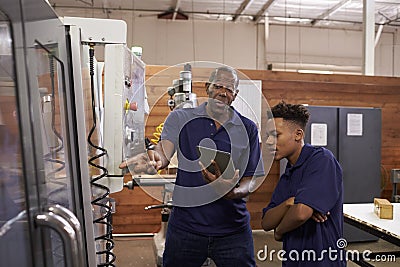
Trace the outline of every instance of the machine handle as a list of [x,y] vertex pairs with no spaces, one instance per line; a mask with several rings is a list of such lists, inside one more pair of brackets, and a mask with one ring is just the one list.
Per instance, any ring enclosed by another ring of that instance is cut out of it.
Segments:
[[53,212],[55,214],[60,216],[66,220],[73,228],[76,234],[76,238],[78,247],[78,251],[80,255],[76,255],[82,258],[83,260],[83,255],[84,249],[83,245],[82,232],[81,225],[79,221],[76,217],[74,213],[68,209],[58,204],[55,204],[57,205],[47,207],[47,211],[49,212]]
[[59,233],[63,241],[65,262],[67,267],[85,267],[84,262],[82,246],[81,238],[81,234],[76,232],[76,225],[67,220],[70,220],[62,217],[66,215],[65,211],[59,207],[54,206],[48,208],[54,211],[45,211],[44,213],[36,215],[34,220],[36,225],[39,227],[47,227],[52,229]]

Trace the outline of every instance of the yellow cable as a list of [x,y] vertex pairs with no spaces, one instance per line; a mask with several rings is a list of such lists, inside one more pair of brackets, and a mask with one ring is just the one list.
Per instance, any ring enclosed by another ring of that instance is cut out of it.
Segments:
[[[160,123],[156,128],[156,130],[153,134],[154,139],[153,137],[151,140],[151,142],[155,144],[159,144],[158,143],[160,139],[161,133],[162,132],[164,123]],[[161,170],[158,170],[157,174],[161,174]]]
[[161,133],[162,132],[164,123],[161,123],[160,125],[156,127],[156,131],[153,134],[154,138],[151,139],[151,143],[152,141],[155,145],[156,144],[158,143],[160,139]]

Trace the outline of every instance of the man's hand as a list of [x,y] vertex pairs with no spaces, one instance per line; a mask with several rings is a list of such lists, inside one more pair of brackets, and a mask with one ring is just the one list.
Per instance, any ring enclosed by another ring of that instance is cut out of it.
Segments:
[[119,165],[119,168],[123,169],[128,167],[131,173],[136,174],[140,174],[144,173],[149,174],[154,174],[160,169],[161,165],[161,158],[157,151],[149,150],[148,149],[147,153],[142,153],[128,159],[123,162]]
[[288,198],[285,202],[286,206],[293,206],[294,204],[295,197],[292,197]]
[[150,162],[151,165],[157,170],[161,169],[162,165],[162,160],[160,155],[158,151],[152,150],[148,150],[147,152]]
[[311,218],[316,222],[321,222],[321,223],[326,221],[328,219],[328,215],[330,215],[329,211],[327,214],[322,214],[316,211],[314,211]]
[[233,176],[232,179],[225,179],[221,177],[221,171],[218,165],[214,160],[210,163],[214,166],[215,174],[212,173],[207,170],[201,162],[199,162],[200,165],[202,169],[202,173],[204,178],[207,183],[211,183],[215,181],[218,181],[212,185],[214,186],[214,187],[217,193],[219,193],[225,197],[225,198],[230,199],[234,198],[235,195],[233,191],[235,188],[239,180],[239,170],[235,170],[234,178]]

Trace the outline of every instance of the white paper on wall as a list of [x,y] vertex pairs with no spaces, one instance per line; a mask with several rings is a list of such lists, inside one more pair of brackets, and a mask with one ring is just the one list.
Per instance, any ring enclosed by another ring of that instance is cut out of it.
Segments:
[[327,146],[327,124],[323,123],[312,123],[311,126],[311,145],[316,146]]
[[363,134],[363,114],[356,114],[348,113],[347,116],[347,135],[350,136],[362,136]]

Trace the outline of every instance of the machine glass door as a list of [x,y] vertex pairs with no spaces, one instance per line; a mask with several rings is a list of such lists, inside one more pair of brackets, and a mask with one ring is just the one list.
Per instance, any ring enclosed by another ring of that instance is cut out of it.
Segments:
[[0,8],[0,252],[1,266],[31,266],[32,260],[31,256],[32,252],[29,240],[30,234],[29,230],[28,209],[26,201],[26,195],[24,175],[22,160],[20,136],[20,127],[18,119],[17,96],[14,62],[11,33],[11,24]]
[[[63,63],[58,56],[58,43],[43,44],[39,39],[35,39],[34,45],[29,53],[31,62],[35,62],[35,68],[30,68],[31,71],[36,71],[36,73],[30,73],[30,78],[33,79],[31,85],[38,85],[30,88],[38,91],[34,96],[39,105],[39,125],[42,143],[42,155],[38,155],[43,159],[44,167],[44,176],[39,191],[41,207],[45,210],[58,205],[67,209],[74,210],[74,198],[70,167],[67,119],[65,109],[65,75]],[[63,266],[65,257],[62,237],[58,233],[53,230],[49,230],[48,240],[46,240],[52,255],[49,260],[56,266]]]
[[77,267],[86,266],[86,250],[80,221],[76,215],[80,212],[76,201],[80,186],[76,186],[76,175],[72,175],[72,161],[70,139],[70,125],[66,107],[67,70],[65,61],[59,58],[65,58],[65,30],[61,22],[46,1],[38,0],[25,0],[21,1],[4,0],[0,2],[0,246],[1,266],[72,266]]
[[[68,105],[68,63],[65,57],[65,30],[60,20],[56,16],[48,19],[34,20],[25,22],[27,63],[29,88],[29,102],[32,110],[31,115],[33,135],[36,144],[35,151],[37,178],[37,189],[39,200],[38,205],[40,217],[35,217],[36,228],[41,228],[46,260],[49,266],[85,266],[83,258],[86,253],[85,246],[81,241],[84,240],[79,213],[79,195],[80,189],[77,183],[77,178],[73,169],[75,159],[72,155],[71,134],[70,130],[75,126],[67,111]],[[64,223],[71,227],[72,235],[58,228],[54,225],[48,225],[46,220],[54,220],[54,223],[62,227]],[[62,222],[57,221],[61,216]]]

